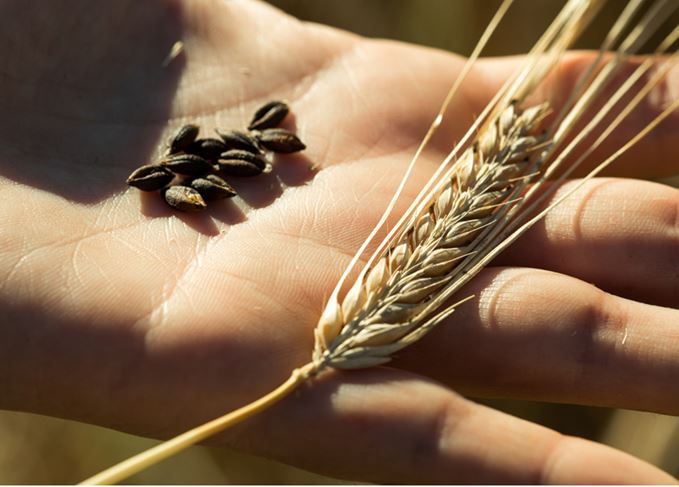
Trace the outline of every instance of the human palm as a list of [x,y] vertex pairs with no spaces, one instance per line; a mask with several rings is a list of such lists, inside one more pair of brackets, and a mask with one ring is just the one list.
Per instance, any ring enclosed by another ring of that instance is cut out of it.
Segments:
[[[407,163],[463,61],[444,53],[388,42],[368,41],[320,26],[302,24],[265,5],[247,1],[102,2],[80,1],[25,5],[18,0],[0,4],[4,17],[15,20],[3,29],[1,85],[5,112],[0,148],[1,233],[0,355],[8,380],[0,386],[0,407],[57,415],[157,437],[172,435],[265,394],[310,357],[315,323],[334,283],[385,207]],[[393,368],[330,375],[220,438],[231,446],[346,478],[398,482],[510,481],[529,482],[663,481],[661,474],[631,458],[591,443],[569,438],[468,402],[445,387],[473,394],[630,407],[677,413],[675,374],[679,369],[679,346],[671,342],[677,317],[676,191],[656,184],[608,179],[593,182],[552,214],[467,288],[479,298],[461,307],[451,320],[395,360]],[[202,129],[244,127],[255,108],[269,99],[288,99],[295,115],[284,123],[298,132],[309,148],[301,156],[280,156],[271,175],[232,181],[240,197],[213,205],[203,214],[175,214],[155,195],[124,188],[124,179],[134,168],[159,158],[165,139],[184,122],[200,123]],[[454,102],[446,122],[406,190],[406,202],[517,62],[484,60]],[[623,174],[670,174],[671,146],[662,132],[619,165]],[[185,53],[166,63],[171,45],[183,40]],[[654,162],[639,170],[635,160],[651,149]],[[563,74],[567,81],[579,68],[577,56]]]

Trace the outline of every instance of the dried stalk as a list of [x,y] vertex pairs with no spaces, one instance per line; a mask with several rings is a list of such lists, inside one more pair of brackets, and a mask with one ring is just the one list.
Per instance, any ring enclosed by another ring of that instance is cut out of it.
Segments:
[[[347,369],[370,367],[388,362],[394,353],[415,342],[448,316],[469,297],[447,307],[442,305],[494,257],[569,195],[565,195],[535,215],[535,207],[554,191],[548,190],[539,197],[533,197],[581,143],[617,105],[651,67],[650,61],[641,64],[566,147],[560,148],[593,101],[607,88],[626,57],[635,52],[659,25],[659,19],[672,7],[664,0],[658,0],[622,42],[621,37],[644,1],[632,0],[624,10],[604,42],[599,55],[577,83],[568,100],[548,124],[544,121],[553,109],[548,102],[530,105],[526,101],[606,0],[569,0],[560,14],[535,45],[524,68],[507,81],[401,217],[362,268],[346,295],[340,300],[340,291],[366,250],[388,218],[419,155],[442,120],[446,107],[512,1],[505,0],[448,96],[418,150],[385,213],[352,260],[335,289],[316,327],[312,362],[294,371],[286,383],[257,401],[196,428],[125,461],[83,482],[87,484],[105,484],[119,481],[269,407],[300,385],[328,368]],[[675,54],[642,88],[597,139],[556,181],[561,181],[598,147],[661,79],[677,59]],[[636,143],[679,106],[676,101],[585,178],[591,178]],[[658,53],[667,51],[679,37],[677,28],[659,45]],[[604,53],[620,42],[615,56],[598,71]]]
[[151,466],[165,458],[172,456],[188,447],[209,437],[268,408],[297,388],[301,383],[307,380],[311,364],[294,370],[290,377],[282,384],[271,392],[246,406],[202,425],[128,459],[82,482],[81,484],[92,485],[102,485],[115,483],[123,480],[134,474]]

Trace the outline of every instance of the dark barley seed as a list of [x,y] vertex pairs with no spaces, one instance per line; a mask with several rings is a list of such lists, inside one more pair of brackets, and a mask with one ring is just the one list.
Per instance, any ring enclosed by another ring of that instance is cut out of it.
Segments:
[[197,140],[186,149],[187,153],[198,155],[208,160],[216,160],[222,152],[223,152],[229,149],[221,140],[214,138],[204,138]]
[[217,134],[219,135],[228,149],[233,149],[244,150],[256,154],[258,154],[262,152],[256,138],[244,132],[237,130],[233,130],[223,131],[216,129]]
[[243,150],[232,149],[224,152],[220,156],[220,160],[239,160],[248,162],[255,165],[264,171],[267,165],[267,161],[263,156],[259,155]]
[[191,183],[191,187],[199,192],[206,201],[222,199],[234,197],[237,193],[234,188],[223,179],[216,175],[212,174],[201,178],[194,179]]
[[277,126],[286,117],[289,112],[289,108],[287,104],[281,101],[270,101],[261,107],[256,111],[250,124],[248,127],[249,130],[261,130],[271,128]]
[[166,202],[171,207],[181,211],[190,212],[204,210],[207,206],[203,198],[200,193],[191,187],[176,185],[168,188],[164,191],[163,195]]
[[199,132],[199,128],[197,125],[189,124],[180,128],[176,134],[171,140],[170,145],[170,153],[173,154],[186,150],[196,139]]
[[174,173],[184,175],[201,175],[209,172],[213,170],[212,164],[204,158],[194,154],[179,154],[165,158],[161,162],[162,165]]
[[144,165],[132,172],[132,173],[127,179],[127,184],[143,191],[153,191],[161,189],[167,185],[174,178],[174,174],[160,165]]
[[260,132],[256,135],[258,142],[264,147],[272,151],[280,153],[291,153],[301,151],[306,148],[305,144],[300,140],[298,136],[289,130],[275,128],[273,129],[267,129]]
[[219,169],[222,173],[232,176],[250,177],[262,174],[263,168],[251,162],[238,159],[233,159],[229,160],[221,159],[217,161]]

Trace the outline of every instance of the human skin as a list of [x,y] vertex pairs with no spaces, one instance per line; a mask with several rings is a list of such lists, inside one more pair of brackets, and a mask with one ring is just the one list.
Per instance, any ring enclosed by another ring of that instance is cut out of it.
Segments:
[[[314,328],[323,304],[350,258],[380,216],[417,145],[465,60],[451,54],[393,42],[369,40],[321,26],[301,23],[264,4],[251,1],[98,1],[30,2],[11,0],[0,3],[0,92],[5,116],[0,117],[0,332],[0,407],[69,418],[163,439],[244,404],[271,390],[311,357]],[[679,413],[678,238],[679,192],[664,185],[614,176],[654,177],[674,174],[677,149],[670,136],[679,121],[673,116],[614,165],[609,178],[592,180],[522,238],[462,291],[477,296],[420,342],[399,355],[389,367],[324,375],[266,412],[217,438],[223,444],[337,477],[372,482],[666,483],[675,480],[650,465],[600,444],[570,437],[482,406],[459,395],[518,398],[642,409],[671,414]],[[233,181],[241,195],[236,202],[212,205],[204,215],[175,214],[154,195],[122,187],[130,171],[157,158],[167,137],[183,122],[199,123],[207,132],[215,127],[243,127],[256,107],[271,99],[289,99],[294,115],[284,125],[298,132],[309,148],[300,156],[280,157],[271,176]],[[520,60],[480,61],[451,107],[445,123],[406,189],[401,209]],[[675,90],[669,83],[622,128],[627,136],[642,127]],[[559,71],[562,86],[571,84],[591,56],[570,55]],[[182,39],[185,53],[163,64],[173,42]]]

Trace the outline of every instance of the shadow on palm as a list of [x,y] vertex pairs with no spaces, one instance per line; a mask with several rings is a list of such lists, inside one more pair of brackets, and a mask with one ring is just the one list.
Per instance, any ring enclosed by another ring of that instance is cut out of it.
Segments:
[[[173,43],[183,35],[184,25],[178,5],[170,3],[151,3],[140,5],[133,2],[72,1],[55,4],[26,6],[24,2],[16,1],[3,6],[4,14],[13,19],[3,34],[6,40],[2,57],[9,60],[3,81],[3,99],[14,116],[4,133],[3,154],[0,160],[0,173],[9,179],[82,203],[95,203],[120,191],[126,174],[141,162],[151,159],[166,121],[171,115],[171,106],[184,65],[181,58],[164,68],[162,63]],[[69,16],[60,16],[59,11],[69,12]]]
[[[199,41],[192,64],[182,54],[165,63],[175,41],[200,34],[187,31],[185,5],[179,2],[135,3],[73,0],[65,3],[26,7],[21,1],[4,4],[4,13],[14,20],[5,32],[3,59],[8,59],[3,78],[4,110],[14,115],[6,118],[0,163],[0,175],[19,183],[56,194],[76,203],[97,203],[124,190],[125,177],[138,166],[158,159],[169,127],[219,114],[230,106],[224,97],[201,96],[190,84],[200,85],[206,46]],[[255,208],[266,206],[282,194],[284,185],[299,185],[310,177],[308,160],[298,157],[283,168],[254,182],[244,180],[235,182],[246,205]],[[214,209],[215,218],[230,224],[243,220],[244,216],[232,203]],[[169,218],[172,212],[153,202],[146,195],[142,197],[142,214]],[[184,220],[203,233],[214,234],[215,224],[205,217],[191,217]],[[228,38],[228,31],[220,31],[220,49],[229,52],[230,42],[239,43],[239,38]],[[227,78],[231,75],[227,64],[221,73]],[[211,131],[213,123],[206,123],[203,135]],[[59,11],[68,12],[68,17],[61,18]]]

